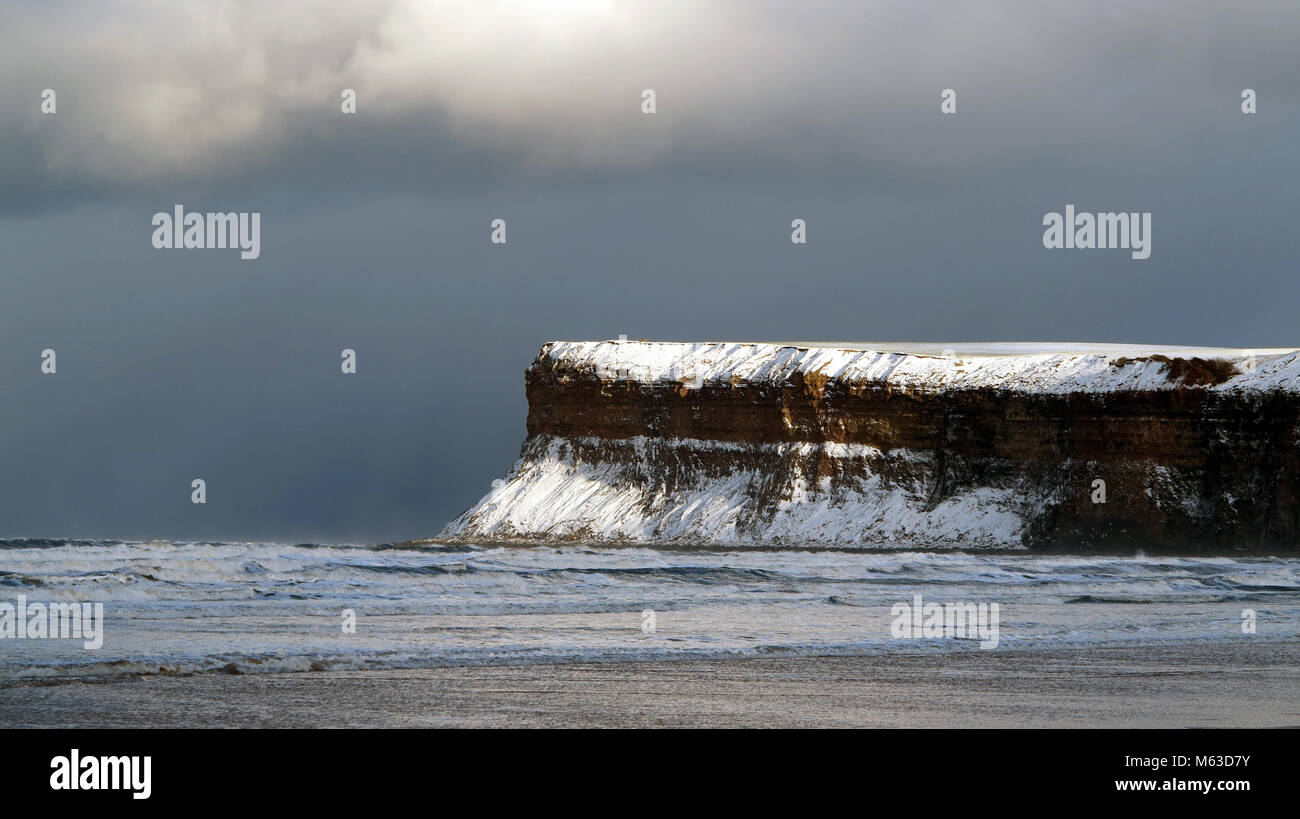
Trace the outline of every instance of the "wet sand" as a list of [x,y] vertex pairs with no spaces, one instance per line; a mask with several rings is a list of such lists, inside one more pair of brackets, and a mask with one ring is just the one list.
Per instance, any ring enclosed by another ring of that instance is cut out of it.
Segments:
[[861,657],[812,657],[441,668],[437,669],[137,677],[97,683],[13,684],[0,688],[0,727],[1118,727],[1300,727],[1300,642],[1235,641],[1192,645]]

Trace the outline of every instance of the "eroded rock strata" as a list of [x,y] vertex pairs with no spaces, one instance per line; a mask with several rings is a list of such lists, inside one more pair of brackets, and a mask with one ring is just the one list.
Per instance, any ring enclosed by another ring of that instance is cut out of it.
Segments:
[[1086,351],[914,353],[823,346],[623,342],[549,342],[527,371],[528,434],[520,457],[501,484],[445,528],[439,537],[468,539],[920,548],[1005,548],[1195,552],[1295,552],[1300,544],[1300,446],[1300,355],[1295,351],[1154,352],[1131,348]]

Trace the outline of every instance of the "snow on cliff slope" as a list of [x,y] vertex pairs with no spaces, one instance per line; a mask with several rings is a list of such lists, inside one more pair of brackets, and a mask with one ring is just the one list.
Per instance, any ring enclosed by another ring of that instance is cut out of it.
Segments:
[[[508,540],[737,544],[804,546],[867,545],[894,548],[1022,548],[1027,497],[1011,487],[982,487],[955,495],[928,509],[924,484],[892,482],[869,470],[852,481],[833,486],[828,477],[811,486],[799,469],[758,469],[742,463],[723,475],[678,476],[672,483],[637,479],[641,465],[664,462],[662,448],[697,456],[715,450],[759,449],[782,464],[798,465],[812,458],[877,459],[883,454],[873,448],[840,444],[734,444],[700,440],[635,438],[611,443],[540,436],[532,440],[505,480],[439,535],[443,538],[474,536]],[[759,510],[761,494],[773,484],[783,487],[782,498],[764,513]],[[896,451],[893,458],[928,461],[929,455]],[[603,458],[577,457],[576,450],[603,448]]]

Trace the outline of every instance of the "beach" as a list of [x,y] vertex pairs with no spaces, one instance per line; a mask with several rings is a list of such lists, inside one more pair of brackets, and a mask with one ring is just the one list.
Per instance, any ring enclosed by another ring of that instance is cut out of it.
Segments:
[[646,727],[821,728],[1068,727],[1091,728],[1300,727],[1300,642],[1246,639],[1173,645],[951,653],[541,664],[233,675],[218,673],[118,677],[104,682],[12,682],[0,687],[0,727],[240,727],[641,728]]

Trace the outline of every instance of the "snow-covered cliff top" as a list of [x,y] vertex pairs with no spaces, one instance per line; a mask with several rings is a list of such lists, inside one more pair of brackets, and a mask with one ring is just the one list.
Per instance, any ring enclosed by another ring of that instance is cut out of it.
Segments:
[[1186,370],[1158,358],[1231,362],[1236,372],[1225,371],[1226,380],[1203,388],[1218,390],[1273,390],[1300,391],[1300,350],[1275,348],[1254,350],[1196,347],[1165,347],[1142,345],[1063,343],[814,343],[664,342],[611,340],[580,342],[550,341],[541,350],[543,363],[592,372],[604,379],[629,378],[640,382],[727,383],[784,383],[796,373],[817,374],[851,382],[885,384],[902,389],[994,389],[1049,393],[1098,392],[1175,389],[1183,385]]

